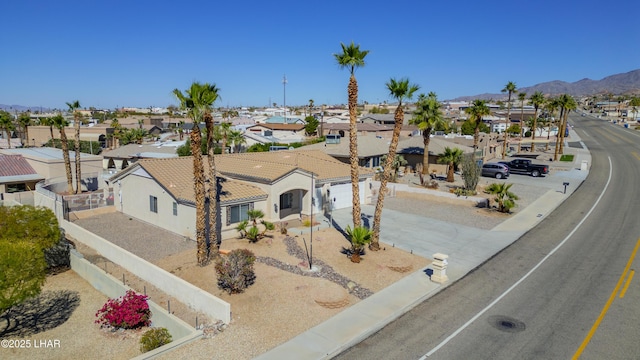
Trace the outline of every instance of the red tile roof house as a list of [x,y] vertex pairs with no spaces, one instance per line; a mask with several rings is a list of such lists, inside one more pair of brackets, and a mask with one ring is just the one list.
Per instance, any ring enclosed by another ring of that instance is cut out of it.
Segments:
[[[264,211],[266,221],[281,222],[304,218],[312,214],[322,217],[330,211],[351,206],[350,166],[319,151],[286,150],[284,151],[216,155],[215,160],[220,183],[218,221],[220,238],[225,239],[237,236],[235,228],[239,222],[247,219],[247,210],[256,209]],[[114,189],[116,210],[186,237],[195,239],[195,197],[193,185],[192,157],[182,157],[169,159],[142,159],[109,179]],[[363,204],[370,194],[370,182],[374,172],[370,169],[360,168],[360,199]]]
[[20,155],[0,155],[0,200],[15,200],[21,203],[33,205],[33,195],[24,194],[35,190],[35,186],[39,181],[44,180],[43,176],[38,174],[25,158]]

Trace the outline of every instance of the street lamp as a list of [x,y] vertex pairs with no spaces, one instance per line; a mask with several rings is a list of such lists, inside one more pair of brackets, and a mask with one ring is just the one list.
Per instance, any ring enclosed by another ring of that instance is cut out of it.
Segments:
[[286,73],[283,77],[282,84],[283,82],[283,95],[284,113],[284,123],[287,123],[286,116],[286,83],[287,85]]

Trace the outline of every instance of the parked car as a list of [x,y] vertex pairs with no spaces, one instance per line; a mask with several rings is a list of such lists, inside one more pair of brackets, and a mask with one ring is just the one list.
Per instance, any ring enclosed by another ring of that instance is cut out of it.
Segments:
[[482,167],[481,175],[488,177],[494,177],[497,179],[507,178],[509,175],[509,169],[506,165],[499,163],[485,163]]
[[506,165],[509,169],[509,172],[515,174],[526,174],[535,177],[545,174],[549,174],[549,166],[544,164],[535,164],[529,159],[517,159],[510,161],[503,161],[499,163]]

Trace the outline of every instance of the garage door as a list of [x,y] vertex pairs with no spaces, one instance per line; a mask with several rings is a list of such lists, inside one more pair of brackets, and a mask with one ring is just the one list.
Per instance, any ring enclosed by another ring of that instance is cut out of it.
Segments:
[[[330,190],[331,198],[335,198],[334,206],[333,209],[339,209],[348,208],[352,207],[352,188],[351,183],[345,183],[341,184],[331,184]],[[360,192],[360,200],[361,204],[364,203],[364,182],[360,182],[359,188]]]

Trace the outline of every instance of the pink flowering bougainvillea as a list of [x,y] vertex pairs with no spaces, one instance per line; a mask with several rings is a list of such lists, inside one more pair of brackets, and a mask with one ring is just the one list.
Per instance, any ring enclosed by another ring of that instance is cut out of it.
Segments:
[[133,290],[128,290],[125,295],[117,299],[109,299],[101,309],[97,311],[96,316],[99,318],[95,322],[105,326],[109,326],[117,328],[131,329],[150,325],[151,312],[147,302],[148,296],[137,294]]

